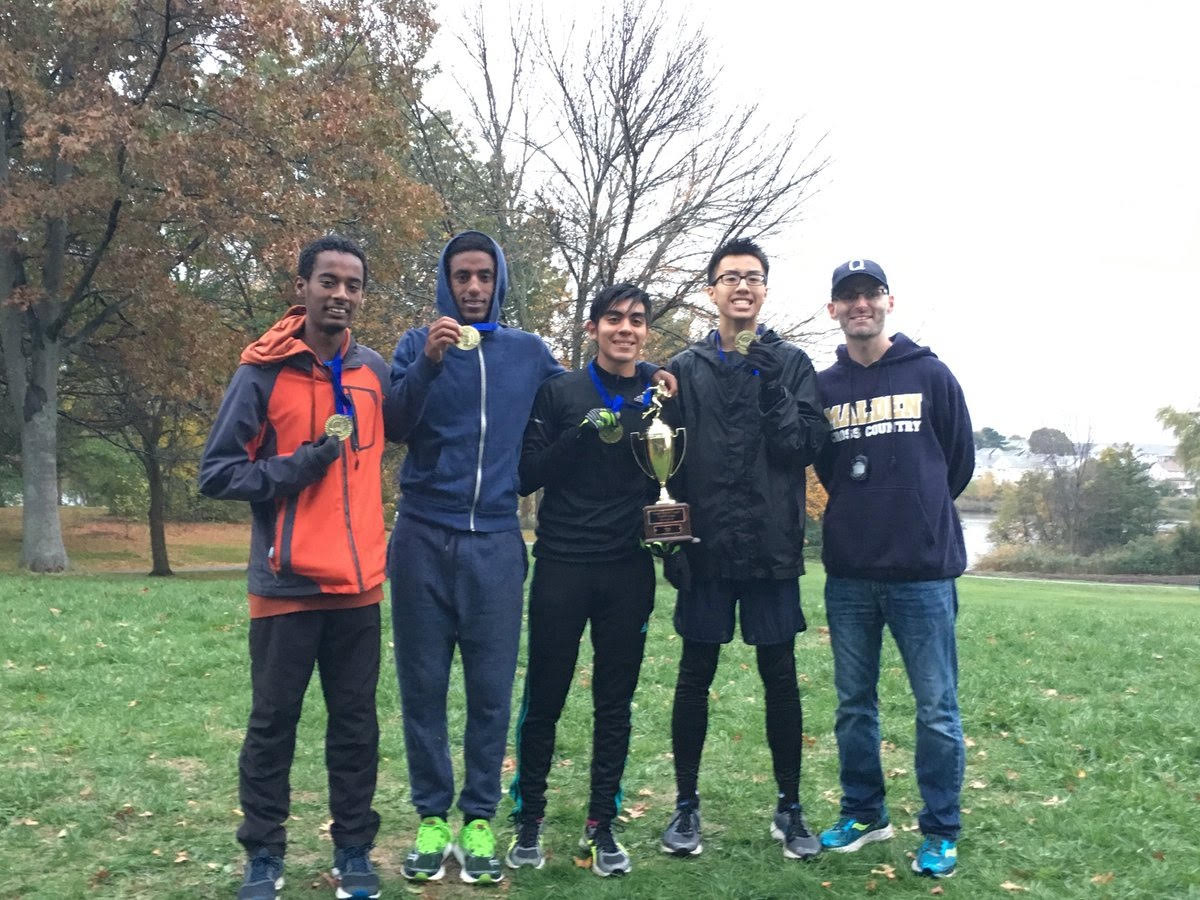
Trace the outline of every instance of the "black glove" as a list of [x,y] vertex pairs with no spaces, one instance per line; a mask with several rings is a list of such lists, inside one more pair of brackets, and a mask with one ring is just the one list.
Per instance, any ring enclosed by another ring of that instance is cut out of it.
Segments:
[[329,465],[340,456],[341,450],[340,441],[329,435],[324,435],[317,441],[311,444],[314,456],[320,464],[327,467]]
[[764,384],[775,384],[782,375],[784,366],[781,358],[766,344],[761,341],[755,341],[750,346],[746,356],[747,361],[753,368],[757,370]]
[[688,554],[680,549],[684,546],[681,541],[670,545],[668,550],[663,558],[663,573],[669,583],[679,591],[686,592],[691,590],[691,575]]

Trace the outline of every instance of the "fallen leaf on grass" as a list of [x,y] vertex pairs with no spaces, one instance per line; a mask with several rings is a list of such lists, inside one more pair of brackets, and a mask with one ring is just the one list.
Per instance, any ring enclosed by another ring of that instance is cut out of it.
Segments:
[[1152,858],[1158,861],[1165,861],[1165,854],[1160,850],[1156,850],[1151,853]]
[[159,848],[156,848],[152,849],[151,854],[157,856],[161,856],[162,854],[160,849]]
[[311,886],[315,889],[323,887],[336,888],[338,887],[338,882],[334,879],[330,873],[326,871],[322,871],[320,880],[314,882]]
[[582,857],[574,856],[573,861],[575,866],[581,868],[587,869],[591,868],[592,860],[590,856],[581,858]]
[[919,827],[918,823],[913,822],[909,824],[904,824],[900,826],[903,832],[912,832],[917,831]]
[[890,880],[895,880],[896,876],[894,867],[888,864],[881,864],[878,866],[870,870],[870,874],[884,876]]
[[645,815],[647,808],[646,803],[637,803],[627,809],[627,815],[632,819],[636,819]]
[[1005,775],[1008,780],[1013,781],[1020,779],[1020,773],[1011,769],[1005,770]]
[[831,888],[832,886],[832,882],[830,881],[825,881],[821,882],[821,887],[826,888]]
[[1060,798],[1056,795],[1053,796],[1045,800],[1041,801],[1041,805],[1051,807],[1064,805],[1069,801],[1065,798]]
[[907,769],[897,767],[892,769],[887,772],[887,778],[894,778],[903,776],[907,774]]
[[86,799],[91,797],[94,792],[92,786],[89,785],[80,790],[78,796],[82,799]]
[[969,782],[969,787],[973,789],[984,789],[988,786],[987,782],[981,779],[976,779]]
[[503,761],[502,766],[502,773],[507,774],[513,774],[516,770],[516,762],[514,757],[510,756],[506,756]]
[[972,738],[964,736],[964,743],[967,749],[971,749],[975,748],[976,742]]
[[1058,697],[1058,690],[1051,688],[1043,691],[1044,696],[1049,698]]
[[135,699],[128,702],[127,706],[131,708],[137,706],[139,701]]
[[89,886],[94,888],[109,878],[111,874],[109,870],[105,867],[102,867],[92,874],[89,879]]
[[637,795],[643,797],[654,797],[654,790],[647,788],[643,788],[638,790]]
[[187,850],[178,850],[174,859],[174,864],[179,864],[186,863],[191,861],[189,854]]
[[882,740],[880,746],[881,751],[886,752],[894,751],[897,749],[895,744],[888,740]]
[[573,760],[569,759],[563,759],[558,762],[558,767],[569,767],[573,766]]
[[57,833],[57,837],[61,839],[67,837],[69,833],[68,829],[64,827]]
[[16,823],[17,825],[26,826],[30,826],[30,827],[39,825],[39,821],[31,818],[26,817],[17,820]]
[[1000,886],[1001,889],[1012,892],[1027,892],[1028,888],[1012,882],[1010,881],[1005,881]]
[[944,894],[944,889],[940,886],[936,886],[930,889],[930,895],[940,895]]
[[804,745],[808,747],[812,747],[816,746],[817,742],[816,738],[812,736],[807,734],[803,734],[802,738]]
[[1087,777],[1086,770],[1081,769],[1076,772],[1076,778],[1081,779],[1081,780]]
[[1165,657],[1161,654],[1156,654],[1158,653],[1152,655],[1155,660],[1161,660]]
[[1113,881],[1115,877],[1114,872],[1109,872],[1095,875],[1090,879],[1093,884],[1107,884]]
[[140,816],[138,817],[147,818],[151,817],[155,814],[151,811],[147,810],[137,814]]
[[57,616],[61,615],[61,609],[50,607],[49,610],[53,616]]

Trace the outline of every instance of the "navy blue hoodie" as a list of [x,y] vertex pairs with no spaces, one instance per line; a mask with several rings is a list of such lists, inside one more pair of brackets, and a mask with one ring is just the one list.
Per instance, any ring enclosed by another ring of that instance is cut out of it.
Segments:
[[[400,474],[402,496],[398,510],[407,516],[462,531],[494,532],[517,528],[518,463],[525,429],[538,388],[546,380],[565,371],[553,357],[539,336],[498,324],[494,331],[483,333],[479,348],[467,351],[450,346],[440,364],[432,363],[424,353],[428,326],[411,329],[400,338],[394,354],[384,416],[388,439],[407,442],[408,452]],[[450,289],[444,247],[437,269],[436,292],[437,312],[463,322]],[[497,272],[488,321],[497,323],[507,288],[506,262],[501,248],[492,240]]]
[[[823,410],[832,430],[815,468],[830,497],[824,516],[823,561],[828,575],[887,581],[929,580],[958,577],[967,566],[961,526],[953,502],[970,481],[974,467],[974,448],[971,422],[961,388],[947,367],[928,349],[897,332],[884,356],[867,368],[850,359],[845,346],[839,346],[835,364],[817,375]],[[852,460],[860,454],[867,458],[868,476],[859,482],[850,478]]]

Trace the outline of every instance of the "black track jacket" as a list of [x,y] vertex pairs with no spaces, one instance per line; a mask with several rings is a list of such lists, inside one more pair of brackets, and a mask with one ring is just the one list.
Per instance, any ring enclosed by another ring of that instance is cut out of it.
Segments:
[[680,395],[671,416],[686,428],[686,456],[679,475],[668,485],[674,498],[690,503],[693,533],[702,542],[685,547],[692,576],[707,579],[791,579],[803,573],[806,466],[814,461],[826,438],[829,428],[820,406],[814,368],[806,353],[768,329],[758,339],[783,358],[784,368],[778,384],[765,384],[738,353],[720,354],[713,334],[676,355],[667,366],[680,383]]

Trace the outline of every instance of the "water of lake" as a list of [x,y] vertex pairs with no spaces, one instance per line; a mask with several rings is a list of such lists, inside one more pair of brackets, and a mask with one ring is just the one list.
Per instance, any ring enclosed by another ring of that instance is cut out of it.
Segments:
[[987,513],[970,513],[960,515],[962,525],[966,550],[968,568],[973,567],[976,561],[990,550],[993,545],[988,539],[987,532],[995,516]]

